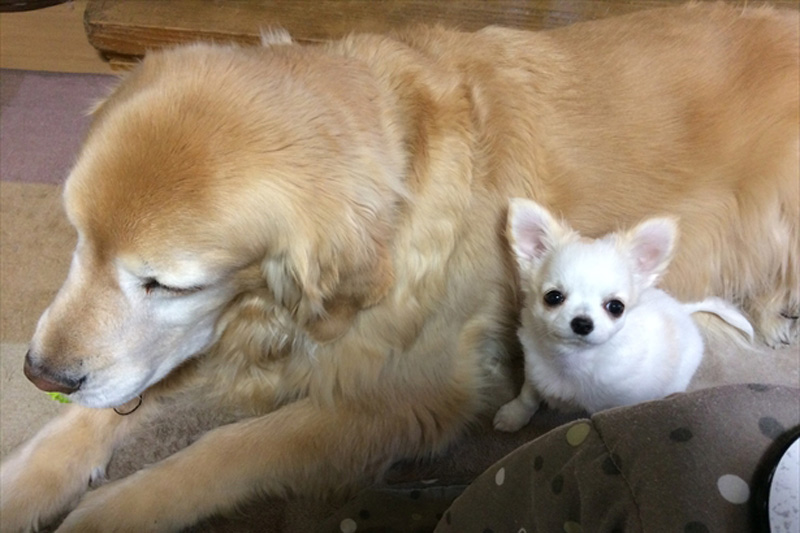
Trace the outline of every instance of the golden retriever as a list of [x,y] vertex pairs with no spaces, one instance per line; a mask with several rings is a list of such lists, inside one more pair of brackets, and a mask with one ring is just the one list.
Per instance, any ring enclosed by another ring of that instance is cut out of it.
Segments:
[[[260,48],[199,44],[153,53],[94,111],[93,124],[65,187],[65,207],[79,237],[69,276],[36,328],[24,372],[40,388],[68,393],[76,404],[13,454],[2,467],[2,530],[7,533],[35,527],[74,507],[58,531],[172,531],[233,506],[254,493],[322,495],[373,481],[396,459],[437,453],[471,424],[515,395],[508,364],[514,351],[519,292],[502,228],[511,196],[534,198],[592,237],[661,213],[680,217],[682,238],[664,287],[680,298],[726,297],[742,305],[768,344],[792,343],[797,337],[799,205],[798,14],[767,9],[736,9],[717,4],[661,9],[544,32],[528,32],[490,27],[472,34],[424,27],[392,36],[356,35],[322,46],[299,46],[277,33]],[[217,404],[246,409],[253,417],[217,429],[166,460],[84,495],[89,479],[101,475],[116,445],[160,409],[163,399],[190,389]],[[142,406],[128,417],[111,410],[145,393]]]

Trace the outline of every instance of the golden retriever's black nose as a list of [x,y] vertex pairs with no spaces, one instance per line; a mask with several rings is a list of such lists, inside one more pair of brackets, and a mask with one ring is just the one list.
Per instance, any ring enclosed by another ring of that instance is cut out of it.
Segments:
[[38,388],[47,392],[57,392],[65,394],[70,394],[76,392],[82,385],[84,378],[76,379],[63,376],[56,376],[46,370],[43,366],[36,364],[33,360],[29,351],[26,355],[23,371],[25,376]]

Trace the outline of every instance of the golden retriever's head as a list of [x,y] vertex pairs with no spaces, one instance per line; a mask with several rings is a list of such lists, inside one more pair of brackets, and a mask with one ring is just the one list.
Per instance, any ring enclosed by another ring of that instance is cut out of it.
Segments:
[[229,302],[240,292],[267,286],[276,304],[288,309],[299,327],[317,342],[327,342],[345,332],[356,312],[379,301],[393,284],[390,251],[392,216],[403,196],[402,160],[379,94],[365,70],[341,58],[330,58],[320,51],[291,45],[256,49],[195,45],[151,55],[94,111],[94,122],[64,191],[67,213],[79,236],[68,279],[39,321],[26,362],[26,373],[41,389],[71,392],[74,400],[95,408],[122,404],[165,376],[181,362],[209,347],[219,336],[214,325]]

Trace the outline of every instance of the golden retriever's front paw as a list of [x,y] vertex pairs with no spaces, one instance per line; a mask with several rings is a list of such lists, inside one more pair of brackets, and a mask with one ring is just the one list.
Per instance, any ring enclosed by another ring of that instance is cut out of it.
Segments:
[[777,348],[797,343],[800,336],[800,321],[797,316],[791,316],[786,313],[762,315],[759,321],[759,329],[767,345],[773,348]]
[[752,302],[745,308],[753,325],[764,342],[773,349],[797,343],[800,339],[800,311],[795,300],[790,302],[781,297],[777,298],[767,296]]
[[0,531],[10,533],[35,530],[52,522],[75,504],[88,485],[88,476],[84,479],[70,479],[69,473],[62,470],[60,462],[39,463],[28,454],[18,453],[0,466]]
[[[103,489],[107,487],[101,487],[87,494],[78,506],[71,512],[57,529],[57,533],[89,533],[151,531],[145,527],[138,527],[127,520],[123,513],[119,513],[113,501],[113,494]],[[133,514],[134,507],[128,511]],[[146,509],[141,511],[146,514]]]
[[87,490],[91,480],[103,477],[105,468],[112,454],[113,430],[120,418],[111,411],[107,412],[75,407],[70,407],[64,414],[47,424],[36,436],[16,450],[0,467],[0,529],[3,533],[33,530],[51,523],[72,508]]
[[146,471],[140,471],[122,480],[105,485],[87,493],[75,509],[70,513],[57,530],[57,533],[113,533],[167,532],[179,529],[181,525],[170,520],[171,498],[146,484]]

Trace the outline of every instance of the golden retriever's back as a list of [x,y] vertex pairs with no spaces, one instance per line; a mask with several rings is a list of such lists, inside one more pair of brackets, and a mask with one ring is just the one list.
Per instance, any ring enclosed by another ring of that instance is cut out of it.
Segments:
[[579,231],[595,236],[632,224],[657,212],[681,217],[681,247],[664,285],[683,300],[717,294],[744,303],[770,344],[788,343],[797,333],[796,324],[777,318],[776,307],[789,316],[798,315],[798,225],[793,219],[800,210],[798,190],[800,102],[798,80],[798,12],[767,8],[734,10],[720,3],[640,12],[627,17],[629,24],[621,28],[614,19],[591,23],[592,32],[577,31],[577,27],[534,33],[490,27],[475,34],[454,35],[443,30],[411,34],[405,38],[451,68],[457,65],[471,91],[482,154],[490,154],[485,179],[543,202],[572,223]]

